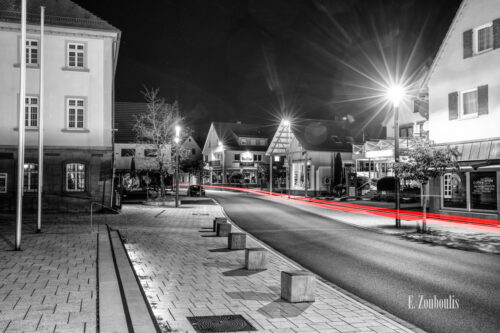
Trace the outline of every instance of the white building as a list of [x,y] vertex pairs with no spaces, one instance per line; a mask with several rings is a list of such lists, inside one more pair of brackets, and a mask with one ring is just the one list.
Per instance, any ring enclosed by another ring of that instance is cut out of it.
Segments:
[[[119,30],[69,0],[48,0],[44,2],[46,8],[44,44],[44,84],[45,88],[44,105],[44,196],[43,202],[46,209],[70,211],[88,208],[91,200],[109,205],[112,185],[112,140],[114,82],[120,38]],[[17,173],[18,122],[20,75],[20,54],[27,54],[26,91],[26,146],[24,174],[24,209],[35,208],[38,173],[38,136],[40,89],[39,81],[40,61],[40,7],[34,6],[40,2],[27,1],[28,22],[27,27],[27,40],[25,51],[20,52],[20,1],[9,0],[0,2],[0,100],[2,120],[0,124],[0,206],[4,209],[14,209]]]
[[434,211],[459,215],[499,219],[500,215],[500,194],[498,186],[500,175],[500,3],[496,0],[464,0],[461,5],[453,21],[431,68],[427,81],[429,96],[429,124],[430,138],[436,145],[458,147],[460,154],[461,171],[453,174],[449,173],[431,183],[431,206]]

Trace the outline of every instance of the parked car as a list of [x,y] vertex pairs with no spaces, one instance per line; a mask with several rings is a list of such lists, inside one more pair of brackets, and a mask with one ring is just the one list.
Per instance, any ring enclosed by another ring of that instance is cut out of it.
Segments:
[[198,185],[191,185],[188,187],[187,194],[189,196],[205,196],[205,191],[202,186]]

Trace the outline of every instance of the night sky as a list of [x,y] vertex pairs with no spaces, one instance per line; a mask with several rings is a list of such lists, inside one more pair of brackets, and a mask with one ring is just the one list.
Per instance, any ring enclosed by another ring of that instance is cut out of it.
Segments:
[[365,131],[374,137],[380,134],[380,126],[375,126],[387,111],[374,104],[372,99],[374,83],[390,73],[402,73],[403,64],[408,64],[408,72],[414,72],[432,61],[460,4],[460,0],[214,0],[145,0],[141,1],[95,0],[75,0],[78,4],[122,30],[122,35],[116,81],[116,101],[143,101],[141,93],[143,86],[160,88],[161,94],[169,101],[178,99],[184,115],[198,137],[203,138],[212,121],[239,121],[274,125],[283,114],[328,119],[349,114],[356,120],[351,126],[357,132]]

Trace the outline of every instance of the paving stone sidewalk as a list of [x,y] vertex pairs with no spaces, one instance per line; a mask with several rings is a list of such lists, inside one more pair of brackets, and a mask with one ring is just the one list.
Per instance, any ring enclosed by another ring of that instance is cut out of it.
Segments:
[[[214,237],[210,229],[214,216],[223,216],[222,208],[215,205],[186,205],[181,208],[157,208],[138,206],[124,206],[123,211],[129,222],[126,247],[153,311],[164,332],[196,332],[186,318],[192,316],[225,315],[236,314],[242,315],[260,332],[411,332],[407,328],[323,283],[317,283],[315,303],[290,304],[280,300],[280,271],[298,269],[292,262],[275,253],[269,253],[267,271],[249,272],[244,269],[244,251],[227,251],[227,238]],[[247,247],[262,246],[253,240],[247,239]]]
[[1,216],[0,221],[0,333],[41,332],[63,332],[86,333],[96,332],[96,263],[97,249],[96,234],[90,232],[88,216],[80,217],[55,217],[44,222],[42,226],[43,233],[36,235],[33,220],[24,223],[21,246],[23,251],[13,251],[14,233],[14,224],[11,217]]

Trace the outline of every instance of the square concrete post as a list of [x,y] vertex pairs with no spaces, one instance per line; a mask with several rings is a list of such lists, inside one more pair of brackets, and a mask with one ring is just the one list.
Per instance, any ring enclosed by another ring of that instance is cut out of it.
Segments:
[[315,276],[311,273],[307,271],[299,270],[295,271],[281,271],[281,298],[288,302],[292,303],[305,302],[315,302],[315,297],[314,293],[315,289]]
[[213,231],[216,232],[216,226],[217,222],[227,222],[227,218],[223,217],[216,217],[213,221]]
[[216,236],[221,237],[227,237],[231,231],[231,224],[230,224],[226,222],[222,222],[218,221],[216,225]]
[[228,236],[228,249],[238,250],[242,250],[245,249],[246,245],[246,234],[241,232],[230,232]]
[[267,259],[267,250],[263,248],[248,248],[246,249],[245,250],[245,266],[247,270],[261,270],[266,269]]

